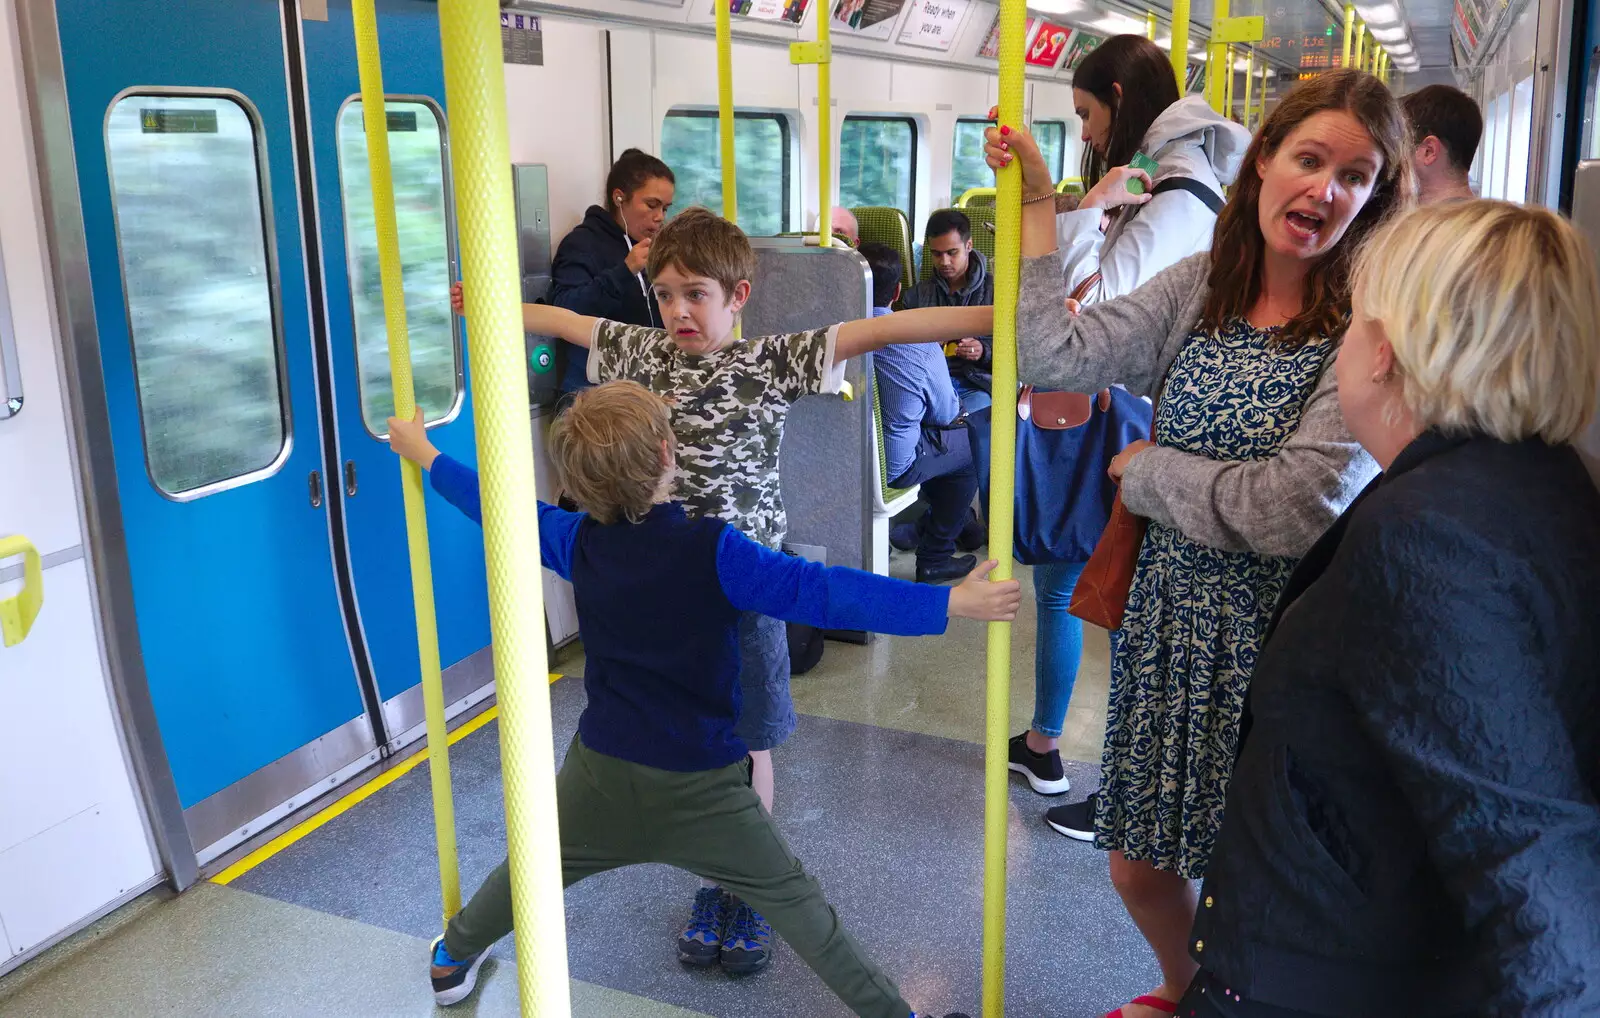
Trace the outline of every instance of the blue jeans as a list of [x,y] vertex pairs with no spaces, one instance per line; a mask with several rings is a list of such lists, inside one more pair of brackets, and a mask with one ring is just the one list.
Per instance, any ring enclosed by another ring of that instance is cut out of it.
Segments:
[[1037,620],[1035,672],[1036,694],[1035,712],[1031,725],[1032,730],[1048,738],[1060,738],[1074,688],[1083,647],[1083,623],[1067,611],[1076,584],[1086,564],[1082,562],[1036,564],[1033,573],[1036,592]]
[[958,398],[963,412],[969,415],[981,409],[992,405],[992,395],[988,391],[966,384],[962,379],[952,376],[952,386]]

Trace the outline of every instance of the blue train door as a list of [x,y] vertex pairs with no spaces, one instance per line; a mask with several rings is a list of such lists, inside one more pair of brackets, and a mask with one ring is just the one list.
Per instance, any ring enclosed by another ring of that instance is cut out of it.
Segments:
[[344,482],[328,473],[309,297],[282,7],[274,0],[61,0],[56,4],[118,487],[143,657],[166,751],[202,862],[270,816],[376,759],[372,689],[362,684],[362,650],[350,640],[329,503]]
[[[354,585],[390,738],[396,740],[422,721],[417,647],[397,461],[382,438],[393,406],[353,29],[348,0],[333,0],[326,21],[305,21],[302,27],[339,436],[347,484],[343,490]],[[377,0],[397,216],[417,398],[438,448],[466,462],[474,463],[472,407],[461,327],[449,308],[448,287],[457,274],[448,167],[448,138],[437,4],[428,0]],[[490,676],[486,652],[490,639],[481,530],[454,510],[430,498],[429,530],[447,703],[486,686]]]

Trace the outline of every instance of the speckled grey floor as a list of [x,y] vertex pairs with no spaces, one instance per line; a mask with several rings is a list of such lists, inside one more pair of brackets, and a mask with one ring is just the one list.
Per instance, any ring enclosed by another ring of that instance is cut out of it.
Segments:
[[[981,748],[967,742],[804,715],[794,738],[777,753],[779,824],[854,934],[898,983],[912,1005],[938,1011],[978,1009],[981,898]],[[1028,1018],[1099,1015],[1157,983],[1153,959],[1108,885],[1105,856],[1045,828],[1041,813],[1050,804],[1014,781],[1011,799],[1007,1014]],[[719,972],[686,972],[673,959],[672,942],[698,882],[688,874],[650,865],[601,875],[567,891],[569,954],[573,978],[721,1018],[824,1017],[847,1013],[815,976],[784,948],[766,973],[734,983]],[[421,767],[238,880],[232,887],[417,938],[431,937],[440,925],[427,776]],[[468,893],[505,852],[496,725],[464,738],[452,751],[463,884]],[[583,707],[582,683],[568,678],[551,688],[560,755]],[[1094,767],[1074,763],[1075,796],[1094,784]],[[514,959],[514,945],[501,945],[496,957]]]

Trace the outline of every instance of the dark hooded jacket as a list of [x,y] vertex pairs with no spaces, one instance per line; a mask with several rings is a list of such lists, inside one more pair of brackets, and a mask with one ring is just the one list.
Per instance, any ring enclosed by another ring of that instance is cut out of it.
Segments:
[[[596,205],[587,210],[584,220],[560,241],[553,263],[548,303],[582,314],[640,326],[661,327],[659,311],[642,276],[630,273],[625,264],[630,246],[622,228],[603,207]],[[566,365],[561,387],[563,392],[572,392],[587,386],[587,350],[565,343]]]

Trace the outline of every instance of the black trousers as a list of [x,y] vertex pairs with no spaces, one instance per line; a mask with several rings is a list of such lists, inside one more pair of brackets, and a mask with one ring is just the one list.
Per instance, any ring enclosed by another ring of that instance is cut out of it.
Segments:
[[920,530],[916,555],[920,562],[936,562],[948,559],[954,554],[957,538],[968,516],[979,485],[966,425],[936,427],[925,423],[918,441],[916,458],[904,473],[890,481],[891,486],[900,488],[921,485],[921,498],[929,505],[928,516]]

